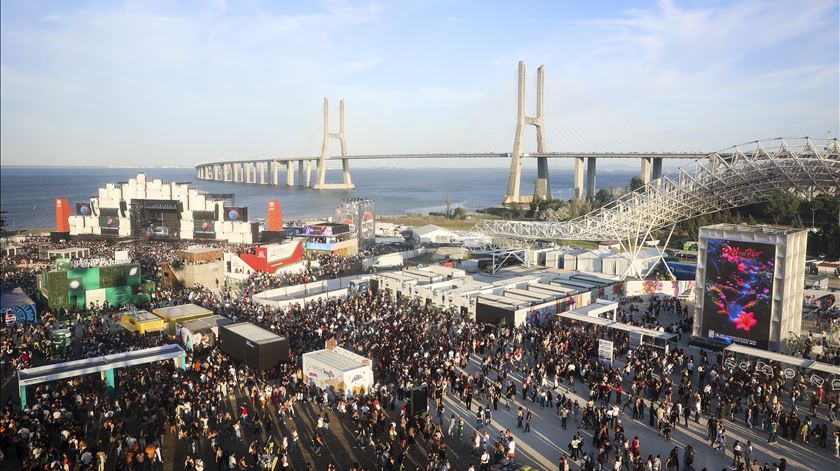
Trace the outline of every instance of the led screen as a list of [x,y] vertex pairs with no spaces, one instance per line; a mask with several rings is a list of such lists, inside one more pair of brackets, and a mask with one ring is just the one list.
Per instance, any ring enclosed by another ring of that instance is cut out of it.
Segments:
[[99,219],[101,232],[103,234],[114,235],[119,233],[119,218],[116,216],[104,215],[100,215]]
[[92,215],[92,210],[90,202],[76,202],[76,214],[82,216],[88,216]]
[[246,207],[224,207],[224,221],[248,221],[248,213]]
[[214,211],[193,211],[194,227],[194,234],[202,236],[215,235],[215,226]]
[[706,266],[702,322],[702,335],[712,338],[762,348],[767,348],[770,330],[774,269],[775,245],[717,239],[709,239],[707,245]]

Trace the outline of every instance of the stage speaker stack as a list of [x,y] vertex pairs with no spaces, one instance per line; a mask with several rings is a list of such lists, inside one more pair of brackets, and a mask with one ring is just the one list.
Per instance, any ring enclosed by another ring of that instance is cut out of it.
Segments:
[[426,413],[428,406],[428,386],[424,384],[413,389],[411,393],[410,412],[410,416],[418,416]]

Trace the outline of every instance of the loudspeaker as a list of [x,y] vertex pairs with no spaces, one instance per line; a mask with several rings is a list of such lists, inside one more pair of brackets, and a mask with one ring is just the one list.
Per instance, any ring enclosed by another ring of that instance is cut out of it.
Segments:
[[411,393],[410,415],[417,416],[426,413],[428,405],[428,386],[424,384],[413,389]]
[[259,241],[264,243],[281,242],[286,239],[286,231],[280,230],[282,231],[261,231]]

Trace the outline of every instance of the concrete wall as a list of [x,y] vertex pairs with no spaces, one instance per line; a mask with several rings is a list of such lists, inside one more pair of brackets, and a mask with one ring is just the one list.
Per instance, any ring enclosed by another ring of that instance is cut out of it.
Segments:
[[207,288],[215,290],[218,287],[223,287],[225,284],[225,264],[222,260],[211,262],[193,265],[186,264],[178,268],[172,268],[179,280],[187,287],[192,287],[197,283]]
[[292,304],[300,304],[315,300],[346,296],[352,281],[363,282],[374,278],[370,275],[356,275],[351,276],[296,285],[261,292],[253,296],[254,302],[275,307],[285,307]]

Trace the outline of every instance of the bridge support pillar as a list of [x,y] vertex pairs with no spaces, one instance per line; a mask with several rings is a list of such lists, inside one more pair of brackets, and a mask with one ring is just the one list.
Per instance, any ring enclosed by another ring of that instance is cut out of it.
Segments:
[[597,159],[594,157],[587,157],[587,172],[586,193],[586,197],[589,199],[594,198],[595,193],[596,179],[596,163]]
[[304,166],[304,186],[308,188],[312,187],[312,161],[305,161]]
[[[544,70],[542,64],[537,70],[536,113],[533,117],[526,116],[525,109],[525,63],[521,60],[518,64],[517,124],[513,151],[511,155],[511,164],[506,195],[503,199],[503,204],[528,202],[530,198],[520,195],[521,181],[521,160],[523,153],[524,130],[527,125],[531,125],[537,128],[537,153],[544,153],[545,139],[543,121]],[[534,198],[547,200],[551,198],[548,170],[548,162],[546,157],[537,157],[538,175],[535,184]]]
[[[349,168],[349,160],[345,158],[347,154],[346,149],[344,119],[344,100],[340,99],[339,122],[339,132],[333,134],[329,130],[329,105],[328,100],[325,96],[323,104],[324,120],[324,128],[321,154],[318,161],[316,181],[312,188],[317,189],[350,189],[354,188],[350,177]],[[326,178],[327,162],[329,150],[329,141],[331,138],[339,140],[342,160],[343,183],[339,183],[329,184],[325,182]]]
[[222,165],[217,165],[215,168],[215,180],[219,181],[223,180],[222,167]]
[[279,185],[279,171],[280,163],[277,161],[271,161],[269,165],[270,165],[271,179],[272,185],[277,186]]
[[652,161],[652,175],[651,177],[653,181],[662,177],[662,158],[653,158]]
[[286,161],[286,184],[288,187],[292,187],[295,185],[294,178],[294,169],[292,161]]
[[266,183],[266,172],[267,162],[258,162],[260,177],[260,184],[265,185]]
[[584,158],[580,157],[576,157],[575,160],[574,188],[573,199],[580,200],[584,200]]
[[230,164],[226,163],[227,164],[223,164],[223,180],[226,182],[230,181]]
[[249,165],[249,182],[247,183],[256,183],[257,181],[257,163],[255,162],[251,162],[247,165]]
[[239,172],[237,183],[245,183],[246,181],[246,167],[245,163],[241,162],[238,164]]
[[647,185],[651,180],[651,158],[642,158],[641,161],[640,179],[641,177],[642,184]]
[[298,162],[298,187],[306,187],[309,185],[309,181],[305,177],[305,167],[308,163],[308,161],[300,160]]

